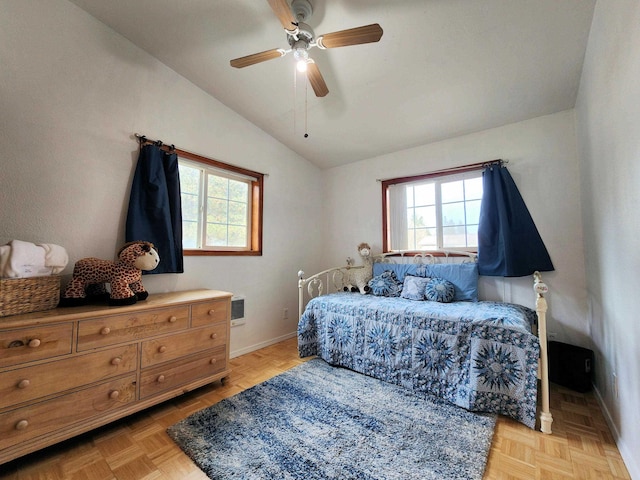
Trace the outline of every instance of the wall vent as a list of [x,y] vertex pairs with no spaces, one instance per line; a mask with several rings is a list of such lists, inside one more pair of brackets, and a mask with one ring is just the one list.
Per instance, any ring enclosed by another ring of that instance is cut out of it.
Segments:
[[234,295],[231,300],[231,327],[245,324],[245,300],[244,296],[238,296]]

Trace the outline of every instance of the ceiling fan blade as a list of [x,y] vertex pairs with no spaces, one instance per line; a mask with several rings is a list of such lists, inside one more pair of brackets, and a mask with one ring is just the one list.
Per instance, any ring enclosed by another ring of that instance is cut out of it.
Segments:
[[307,65],[307,76],[310,83],[317,97],[322,97],[326,96],[329,92],[326,84],[316,63],[312,60],[310,60]]
[[296,27],[296,20],[293,15],[291,9],[287,0],[267,0],[273,11],[278,18],[282,25],[284,29],[290,31],[294,31]]
[[383,31],[379,24],[372,24],[364,26],[330,33],[319,36],[316,41],[321,48],[332,48],[369,43],[378,42],[382,36]]
[[230,61],[230,66],[237,68],[242,68],[269,60],[281,57],[285,54],[284,50],[280,49],[274,49],[266,51],[246,56],[234,59]]

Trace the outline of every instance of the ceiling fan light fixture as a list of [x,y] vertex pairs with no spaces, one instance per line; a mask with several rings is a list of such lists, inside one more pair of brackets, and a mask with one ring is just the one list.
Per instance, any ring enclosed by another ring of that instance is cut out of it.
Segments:
[[303,73],[307,71],[307,67],[308,61],[306,60],[299,60],[296,64],[296,68],[298,72]]
[[296,46],[293,51],[293,56],[296,61],[305,60],[305,62],[308,58],[308,54],[307,49],[303,46]]
[[296,62],[296,67],[299,72],[306,72],[307,68],[307,63],[309,58],[307,48],[309,47],[303,42],[298,42],[293,51],[293,55]]

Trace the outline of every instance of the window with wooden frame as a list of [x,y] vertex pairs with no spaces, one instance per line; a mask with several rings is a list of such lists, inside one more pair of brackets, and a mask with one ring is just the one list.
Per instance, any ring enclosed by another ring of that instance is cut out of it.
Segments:
[[176,150],[178,154],[182,208],[183,242],[184,255],[262,255],[262,219],[264,174],[248,170],[184,151]]
[[382,181],[383,197],[383,251],[457,249],[476,251],[478,243],[477,235],[482,194],[482,170],[475,168],[470,169],[452,170]]

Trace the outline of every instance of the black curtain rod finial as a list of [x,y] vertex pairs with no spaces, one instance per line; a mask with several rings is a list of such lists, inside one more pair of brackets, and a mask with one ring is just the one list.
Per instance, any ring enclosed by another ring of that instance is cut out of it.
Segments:
[[165,144],[160,140],[152,140],[148,139],[145,135],[141,135],[137,133],[133,134],[138,140],[141,147],[147,145],[151,144],[161,148],[163,147],[172,152],[176,150],[176,148],[174,144],[169,145]]
[[494,166],[501,167],[503,167],[507,162],[508,164],[508,160],[497,159],[497,160],[490,161],[483,164],[483,168],[486,168],[493,169]]

